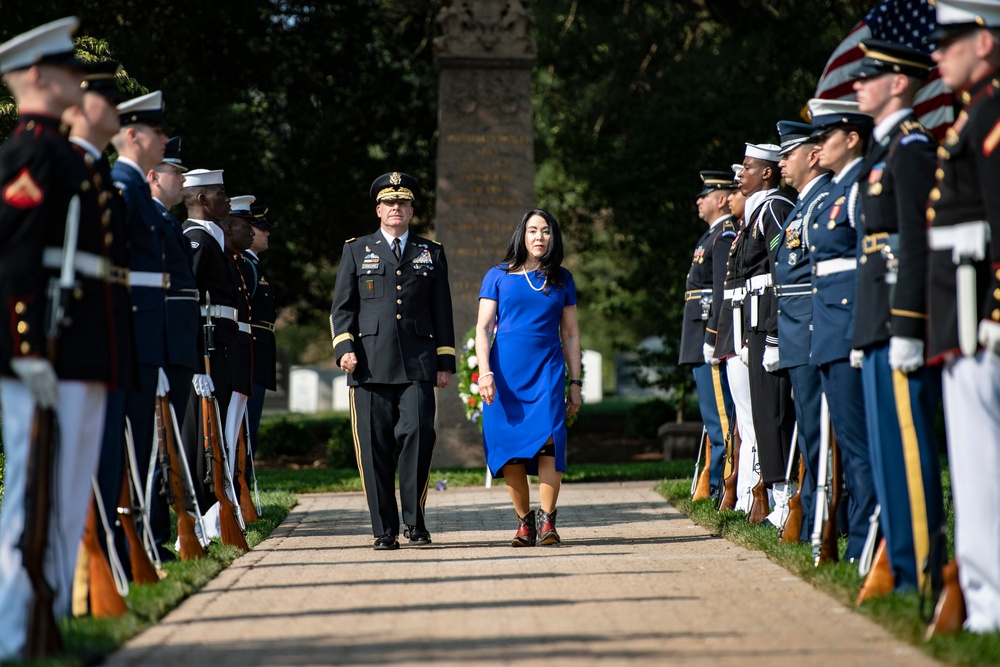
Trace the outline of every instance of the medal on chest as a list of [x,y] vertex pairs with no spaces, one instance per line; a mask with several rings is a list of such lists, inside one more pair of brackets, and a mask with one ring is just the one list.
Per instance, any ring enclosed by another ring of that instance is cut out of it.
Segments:
[[703,264],[704,262],[705,249],[700,245],[695,251],[693,257],[692,264]]
[[869,174],[868,181],[868,195],[873,197],[882,194],[883,188],[881,181],[884,171],[885,163],[881,163],[873,168]]

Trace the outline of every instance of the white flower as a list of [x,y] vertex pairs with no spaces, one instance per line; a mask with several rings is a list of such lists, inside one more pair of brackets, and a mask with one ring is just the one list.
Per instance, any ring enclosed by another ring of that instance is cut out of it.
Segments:
[[471,395],[467,393],[462,392],[461,391],[459,395],[462,400],[467,402]]
[[465,350],[470,350],[474,349],[475,345],[475,341],[473,338],[469,338],[465,346]]
[[477,368],[478,364],[478,359],[476,355],[470,355],[467,359],[467,364],[470,369]]
[[477,383],[471,383],[469,389],[470,393],[475,394],[479,393],[479,387]]

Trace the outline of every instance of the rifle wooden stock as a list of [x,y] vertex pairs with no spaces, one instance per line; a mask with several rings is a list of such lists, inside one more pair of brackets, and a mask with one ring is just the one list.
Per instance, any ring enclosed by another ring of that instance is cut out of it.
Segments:
[[90,510],[83,538],[83,546],[88,556],[90,603],[91,614],[95,617],[115,617],[124,615],[127,611],[126,605],[116,586],[107,557],[100,546],[98,538],[97,515],[96,501],[92,497]]
[[706,431],[700,445],[704,444],[704,465],[698,480],[694,494],[692,496],[692,501],[702,500],[710,497],[710,477],[711,455],[711,444]]
[[886,538],[882,538],[876,551],[869,571],[865,578],[856,601],[856,606],[860,606],[864,601],[887,595],[892,592],[894,585],[894,578],[887,550]]
[[830,490],[826,497],[827,503],[826,521],[823,525],[820,550],[816,564],[839,561],[839,551],[838,542],[839,536],[838,513],[843,483],[843,475],[839,449],[836,437],[831,427],[830,434],[830,463],[831,467],[830,480]]
[[747,518],[748,522],[755,524],[762,523],[768,516],[770,512],[767,490],[761,478],[751,490],[752,500],[750,512]]
[[219,511],[221,539],[224,544],[232,545],[245,551],[249,550],[236,514],[240,510],[226,492],[226,458],[221,450],[225,445],[222,440],[221,427],[215,418],[217,411],[214,398],[203,397],[201,402],[204,433],[207,445],[211,449],[212,463],[212,482],[215,496],[220,505]]
[[252,523],[260,519],[253,501],[252,493],[246,478],[247,470],[247,441],[245,435],[245,425],[240,426],[238,439],[235,476],[239,485],[239,505],[246,523]]
[[133,516],[133,509],[131,480],[128,471],[128,463],[124,470],[122,487],[117,509],[118,519],[128,543],[132,579],[135,583],[142,584],[158,583],[160,579],[155,568],[148,555],[136,528]]
[[956,561],[951,561],[943,567],[942,574],[944,586],[937,602],[932,620],[928,626],[925,635],[925,641],[938,634],[955,634],[961,632],[967,616],[965,604],[958,577],[958,566]]
[[729,436],[727,440],[728,449],[727,454],[727,467],[729,471],[722,484],[722,494],[720,502],[719,511],[735,509],[736,501],[741,438],[736,423],[736,416],[734,415]]
[[[155,408],[156,427],[160,446],[165,447],[168,453],[171,467],[169,471],[164,471],[171,492],[169,499],[177,517],[177,530],[180,547],[180,560],[185,561],[205,557],[205,552],[196,534],[194,518],[189,514],[185,506],[184,480],[181,466],[185,464],[180,459],[174,434],[172,420],[168,421],[167,416],[169,409],[168,397],[157,397]],[[194,488],[189,491],[193,497]]]
[[48,544],[48,535],[51,510],[53,459],[58,446],[54,410],[36,408],[33,417],[27,475],[28,484],[25,495],[25,524],[19,547],[22,553],[22,564],[28,575],[33,591],[33,596],[27,630],[27,640],[24,650],[24,657],[29,659],[45,657],[60,653],[63,648],[60,632],[53,611],[54,592],[45,579],[43,565]]
[[801,532],[803,517],[803,512],[801,496],[802,486],[805,474],[805,460],[803,455],[800,455],[800,460],[798,478],[798,487],[795,494],[788,501],[789,512],[782,530],[779,542],[784,543],[796,543],[800,541]]

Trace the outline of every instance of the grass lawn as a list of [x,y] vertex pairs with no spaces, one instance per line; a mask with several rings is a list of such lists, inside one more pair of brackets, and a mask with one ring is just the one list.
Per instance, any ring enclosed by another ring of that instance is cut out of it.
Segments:
[[[744,547],[765,552],[769,558],[803,579],[811,583],[852,609],[862,581],[856,565],[844,563],[814,567],[810,545],[806,543],[792,544],[779,543],[775,530],[747,523],[742,512],[729,511],[718,513],[711,499],[693,503],[690,499],[690,479],[681,481],[663,481],[657,489],[666,499],[700,525]],[[950,636],[937,636],[929,642],[922,641],[926,625],[920,620],[919,594],[895,594],[866,602],[858,611],[886,628],[895,635],[918,646],[935,658],[956,665],[1000,665],[1000,633],[981,635],[966,633]],[[842,553],[846,545],[843,538],[839,549]],[[950,520],[950,535],[954,525]]]

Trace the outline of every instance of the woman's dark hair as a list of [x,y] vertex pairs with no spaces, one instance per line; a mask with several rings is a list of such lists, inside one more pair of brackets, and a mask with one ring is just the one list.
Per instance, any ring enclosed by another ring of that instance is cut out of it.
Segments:
[[564,273],[561,267],[564,253],[560,228],[555,218],[549,213],[541,209],[531,209],[524,214],[515,229],[508,244],[503,262],[508,265],[508,273],[520,270],[529,256],[525,241],[528,220],[536,215],[542,218],[548,223],[551,234],[551,241],[547,250],[541,259],[539,270],[545,277],[547,284],[557,288],[562,287],[564,280]]

